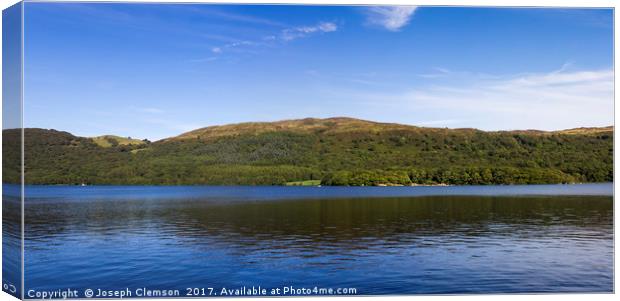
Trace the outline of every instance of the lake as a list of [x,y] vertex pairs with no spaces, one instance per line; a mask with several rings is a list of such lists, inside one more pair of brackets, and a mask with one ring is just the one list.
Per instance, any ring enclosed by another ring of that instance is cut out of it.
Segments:
[[[221,289],[260,288],[354,288],[354,293],[364,295],[395,294],[507,293],[538,292],[613,292],[613,184],[573,185],[413,187],[312,187],[122,186],[27,186],[25,205],[25,289],[39,291],[74,288],[82,293],[85,289],[120,290],[179,290],[183,297],[195,287],[220,295]],[[16,201],[7,195],[15,188],[5,184],[4,206]],[[6,243],[16,239],[6,229],[3,233]]]

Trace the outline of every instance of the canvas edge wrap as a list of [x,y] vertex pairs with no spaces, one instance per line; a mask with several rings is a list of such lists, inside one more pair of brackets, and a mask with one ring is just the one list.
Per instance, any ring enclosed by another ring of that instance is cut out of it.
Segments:
[[[3,209],[3,266],[2,287],[3,291],[15,297],[23,299],[24,293],[24,200],[24,172],[23,91],[23,2],[18,2],[2,11],[3,33],[3,66],[2,70],[3,76],[3,93],[2,97],[3,119]],[[5,177],[8,164],[15,165],[19,172],[17,184]],[[16,131],[15,136],[4,135],[5,131],[11,129]],[[7,161],[20,161],[18,162],[5,162]]]

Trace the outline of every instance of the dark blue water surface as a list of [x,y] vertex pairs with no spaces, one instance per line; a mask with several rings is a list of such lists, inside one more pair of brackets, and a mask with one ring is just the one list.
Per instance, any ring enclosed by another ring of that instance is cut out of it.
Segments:
[[474,293],[523,292],[611,292],[613,288],[613,215],[612,184],[566,185],[431,187],[249,187],[39,186],[27,186],[25,190],[25,289],[35,291],[75,289],[81,293],[86,289],[123,290],[127,288],[178,289],[183,297],[189,288],[213,288],[218,295],[221,289],[258,286],[269,289],[290,286],[298,288],[355,288],[357,294]]

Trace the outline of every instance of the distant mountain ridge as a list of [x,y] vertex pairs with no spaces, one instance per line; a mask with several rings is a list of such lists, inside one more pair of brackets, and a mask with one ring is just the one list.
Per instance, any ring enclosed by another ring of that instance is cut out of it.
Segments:
[[[250,122],[238,123],[205,127],[183,133],[177,136],[161,139],[165,140],[222,137],[222,136],[251,133],[256,134],[271,131],[280,131],[284,130],[305,132],[312,131],[322,131],[327,132],[332,131],[347,132],[345,131],[368,130],[374,131],[387,130],[424,130],[428,131],[445,130],[448,128],[424,127],[395,123],[389,123],[377,122],[347,117],[332,117],[330,118],[314,118],[294,119],[269,122]],[[613,131],[613,126],[608,126],[604,127],[584,127],[560,130],[556,131],[546,131],[531,129],[523,130],[491,131],[486,132],[526,133],[535,134],[552,134],[556,133],[589,134],[609,131]],[[457,128],[448,130],[459,131],[483,131],[473,128]]]
[[412,129],[418,127],[392,123],[382,123],[352,118],[345,117],[322,118],[311,118],[284,120],[272,122],[252,122],[240,123],[206,127],[187,132],[177,136],[167,139],[209,138],[251,133],[256,134],[272,131],[288,131],[303,132],[320,131],[324,132],[333,131],[343,132],[361,130],[368,130],[403,129]]
[[[473,129],[428,128],[392,123],[383,123],[344,117],[321,119],[311,118],[270,122],[251,122],[201,128],[155,142],[109,135],[91,138],[75,136],[67,132],[41,129],[25,129],[26,182],[32,184],[148,184],[169,185],[192,184],[231,185],[281,185],[289,183],[321,183],[325,185],[435,185],[567,183],[613,181],[613,126],[598,128],[580,128],[557,131],[520,130],[516,131],[484,131]],[[19,182],[19,130],[3,130],[4,180],[10,182]]]

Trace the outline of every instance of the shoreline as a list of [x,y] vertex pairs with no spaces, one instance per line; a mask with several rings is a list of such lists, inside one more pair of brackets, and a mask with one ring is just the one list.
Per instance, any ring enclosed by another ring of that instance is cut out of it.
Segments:
[[[568,186],[577,185],[600,184],[612,184],[615,182],[580,182],[576,183],[542,183],[520,184],[513,183],[509,184],[466,184],[462,185],[454,184],[416,184],[414,183],[409,185],[397,184],[360,185],[287,185],[283,184],[279,185],[263,185],[211,184],[117,184],[89,184],[85,185],[77,184],[24,184],[25,187],[41,187],[45,186],[52,187],[108,187],[112,186],[133,187],[306,187],[311,188],[334,187],[348,187],[352,188],[357,187],[481,187],[504,186],[532,186],[555,185],[563,185]],[[21,183],[2,183],[3,186],[21,186]]]

